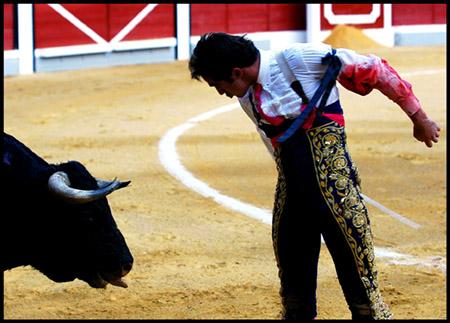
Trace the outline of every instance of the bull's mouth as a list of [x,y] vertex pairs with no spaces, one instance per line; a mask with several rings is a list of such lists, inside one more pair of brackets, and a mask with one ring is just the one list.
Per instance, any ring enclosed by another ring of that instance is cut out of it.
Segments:
[[128,287],[127,283],[124,281],[122,276],[119,276],[107,273],[97,273],[96,275],[87,281],[87,282],[91,287],[96,288],[105,288],[109,284],[119,287],[126,288]]

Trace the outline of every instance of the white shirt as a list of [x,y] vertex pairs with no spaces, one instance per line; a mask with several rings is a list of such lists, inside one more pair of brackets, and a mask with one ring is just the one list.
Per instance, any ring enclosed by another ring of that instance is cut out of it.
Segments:
[[[362,95],[368,94],[372,89],[376,88],[400,106],[409,116],[420,109],[420,104],[412,92],[411,85],[402,79],[386,61],[374,55],[362,55],[348,49],[336,49],[336,53],[342,64],[338,80],[345,88]],[[257,82],[261,84],[263,88],[261,95],[261,108],[265,115],[272,117],[279,116],[290,118],[299,116],[302,100],[299,96],[290,86],[282,73],[275,57],[276,52],[260,50],[260,67]],[[307,97],[312,98],[319,85],[327,66],[321,64],[321,60],[327,53],[331,52],[331,46],[323,43],[295,43],[282,50],[287,63],[297,80],[299,80]],[[250,96],[254,97],[254,90],[251,86],[246,94],[238,100],[245,112],[254,123],[269,151],[273,154],[273,148],[269,139],[257,125],[258,123],[253,113]],[[327,101],[326,106],[340,99],[338,89],[334,86]]]

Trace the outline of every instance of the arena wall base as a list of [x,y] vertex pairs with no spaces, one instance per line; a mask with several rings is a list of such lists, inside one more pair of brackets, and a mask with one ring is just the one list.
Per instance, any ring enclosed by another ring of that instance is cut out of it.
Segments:
[[442,32],[424,33],[416,32],[414,33],[395,33],[395,46],[416,46],[437,45],[446,45],[446,32]]
[[6,59],[8,58],[4,58],[4,76],[9,76],[18,75],[19,73],[19,59],[17,58],[12,58]]
[[158,48],[134,50],[113,52],[89,54],[68,56],[52,57],[36,57],[35,66],[36,72],[49,72],[90,68],[98,68],[102,67],[126,65],[144,64],[166,62],[175,60],[175,48],[171,47],[169,48]]

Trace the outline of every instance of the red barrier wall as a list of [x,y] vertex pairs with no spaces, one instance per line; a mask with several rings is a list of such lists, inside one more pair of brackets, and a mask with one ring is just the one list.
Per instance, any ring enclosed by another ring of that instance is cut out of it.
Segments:
[[214,31],[221,31],[231,33],[242,33],[261,32],[291,30],[306,30],[306,8],[305,4],[191,4],[191,35],[198,36],[204,33]]
[[4,4],[4,37],[4,50],[10,50],[14,49],[14,9],[13,4]]
[[[109,41],[133,19],[147,4],[64,4],[63,7],[71,13],[105,40]],[[35,47],[40,48],[87,44],[91,44],[95,43],[93,40],[48,5],[46,4],[34,4],[35,28]],[[159,4],[122,40],[139,40],[169,37],[175,37],[175,31],[174,4]]]
[[[289,3],[287,4],[191,4],[191,35],[197,36],[210,31],[223,31],[231,33],[246,33],[291,30],[306,30],[306,7],[304,3],[299,4]],[[65,8],[108,42],[139,13],[147,4],[63,4]],[[96,43],[54,10],[47,4],[34,4],[35,34],[35,48],[42,48]],[[158,4],[123,40],[139,40],[175,37],[175,4]],[[392,26],[430,24],[447,24],[446,4],[392,4]],[[14,7],[18,4],[4,4],[4,50],[14,49]],[[332,4],[334,14],[348,14],[355,13],[366,14],[371,11],[372,4]],[[380,17],[373,25],[355,25],[362,28],[368,28],[383,27],[383,5]],[[322,30],[333,28],[322,15],[321,20]]]
[[392,4],[392,14],[393,12],[392,26],[405,25],[435,24],[447,24],[447,19],[446,15],[447,5],[445,4]]
[[[446,24],[446,4],[392,4],[392,26],[407,25],[436,24]],[[372,4],[332,4],[332,10],[336,15],[359,14],[367,14],[371,12]],[[382,28],[384,23],[383,12],[385,6],[381,6],[381,10],[380,17],[372,24],[357,24],[351,25],[360,28]],[[321,30],[327,30],[332,29],[334,26],[329,23],[323,14],[324,5],[321,3]]]

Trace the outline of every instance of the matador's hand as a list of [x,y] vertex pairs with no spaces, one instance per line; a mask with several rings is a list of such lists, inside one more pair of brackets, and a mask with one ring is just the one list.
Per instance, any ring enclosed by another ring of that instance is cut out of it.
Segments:
[[415,138],[419,141],[423,142],[429,147],[433,147],[433,142],[437,143],[439,136],[440,128],[437,123],[432,120],[428,118],[424,112],[420,110],[411,117],[414,124],[413,130],[413,134]]

